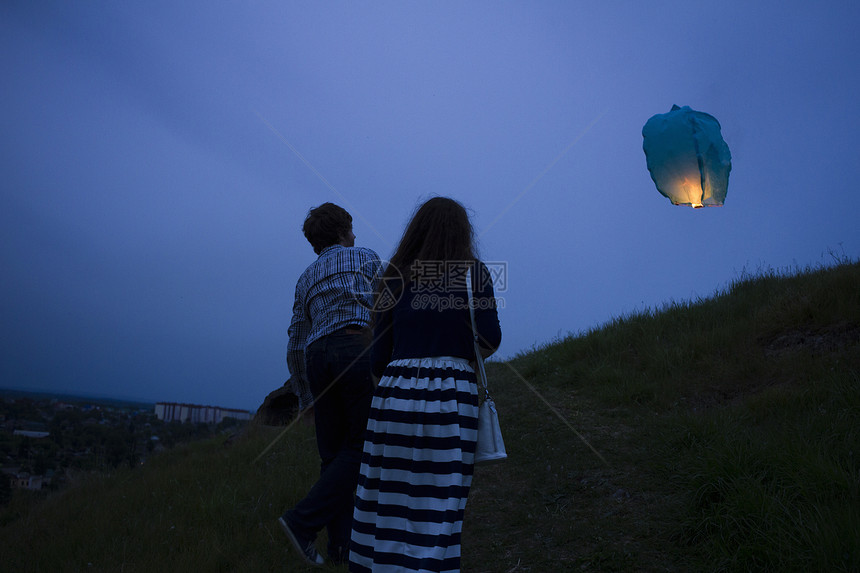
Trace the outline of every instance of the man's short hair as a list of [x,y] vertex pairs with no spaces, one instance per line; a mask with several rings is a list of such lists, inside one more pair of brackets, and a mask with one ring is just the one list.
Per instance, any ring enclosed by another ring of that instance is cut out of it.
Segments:
[[312,246],[316,255],[329,246],[339,243],[352,230],[352,217],[346,210],[335,204],[328,202],[310,210],[303,224],[303,233]]

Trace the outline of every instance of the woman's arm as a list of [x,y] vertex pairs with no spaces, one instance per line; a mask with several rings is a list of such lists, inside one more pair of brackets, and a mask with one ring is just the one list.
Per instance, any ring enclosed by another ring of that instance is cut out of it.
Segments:
[[499,321],[491,276],[486,266],[481,261],[478,274],[479,280],[475,290],[475,318],[479,344],[479,348],[483,357],[487,357],[493,354],[498,348],[501,342],[501,330]]
[[373,374],[376,378],[380,378],[391,359],[393,348],[393,310],[389,309],[385,311],[378,312],[374,318],[373,341],[370,354],[371,356],[371,369]]

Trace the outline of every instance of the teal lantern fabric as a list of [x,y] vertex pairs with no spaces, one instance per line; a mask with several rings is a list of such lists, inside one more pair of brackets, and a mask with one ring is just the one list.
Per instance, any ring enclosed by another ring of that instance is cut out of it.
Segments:
[[697,208],[723,205],[727,192],[729,174],[731,170],[731,156],[728,146],[722,137],[720,123],[709,114],[693,110],[689,106],[680,107],[674,105],[669,113],[653,115],[642,128],[643,144],[648,169],[659,192],[676,205],[687,205]]

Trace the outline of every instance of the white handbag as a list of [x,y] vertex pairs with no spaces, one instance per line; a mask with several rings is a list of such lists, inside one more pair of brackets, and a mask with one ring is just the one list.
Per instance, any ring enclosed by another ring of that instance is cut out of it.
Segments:
[[494,402],[488,390],[486,373],[478,342],[478,337],[474,311],[472,288],[471,273],[468,269],[466,277],[469,308],[473,334],[474,350],[477,368],[477,375],[479,383],[479,394],[482,387],[485,396],[479,408],[478,423],[478,434],[475,455],[475,463],[484,463],[497,462],[506,459],[507,455]]

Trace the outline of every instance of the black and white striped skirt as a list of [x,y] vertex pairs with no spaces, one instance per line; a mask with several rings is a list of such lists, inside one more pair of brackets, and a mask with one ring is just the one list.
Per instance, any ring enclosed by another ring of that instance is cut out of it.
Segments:
[[395,360],[388,365],[374,395],[364,446],[354,515],[349,568],[351,572],[455,572],[460,570],[460,543],[464,511],[472,479],[477,431],[478,401],[475,373],[466,359],[447,357]]

